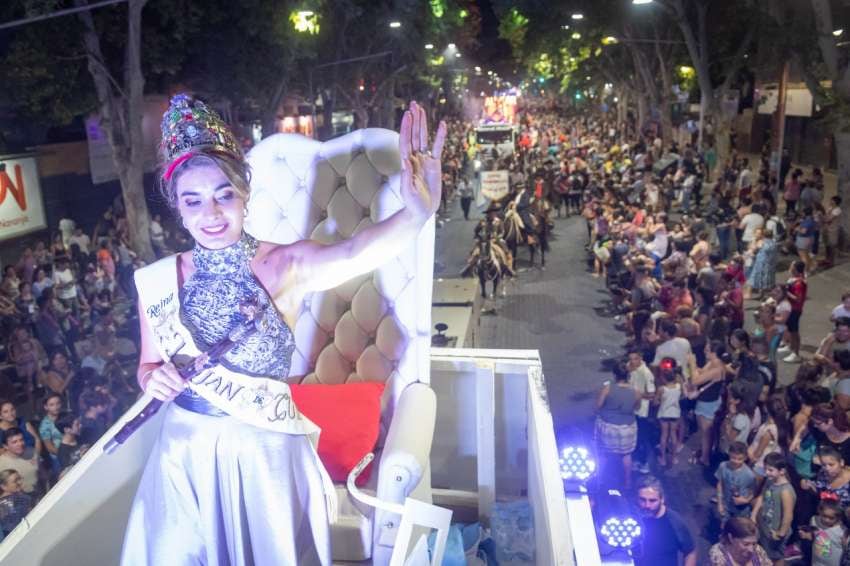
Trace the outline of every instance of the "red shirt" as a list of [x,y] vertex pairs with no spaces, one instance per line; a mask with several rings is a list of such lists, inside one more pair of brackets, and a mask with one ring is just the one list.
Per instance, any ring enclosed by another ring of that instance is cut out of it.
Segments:
[[792,278],[787,285],[788,292],[796,298],[793,298],[789,295],[788,299],[791,306],[792,311],[798,312],[802,312],[807,293],[807,282],[802,278]]

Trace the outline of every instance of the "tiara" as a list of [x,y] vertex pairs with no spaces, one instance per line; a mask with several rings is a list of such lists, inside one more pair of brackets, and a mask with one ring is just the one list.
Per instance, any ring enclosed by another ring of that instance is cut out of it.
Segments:
[[164,113],[161,125],[162,138],[160,148],[161,159],[168,165],[163,177],[168,179],[178,165],[190,156],[196,148],[205,148],[230,154],[239,159],[243,159],[243,153],[232,131],[215,111],[207,107],[204,103],[185,94],[178,94],[171,99],[169,109]]

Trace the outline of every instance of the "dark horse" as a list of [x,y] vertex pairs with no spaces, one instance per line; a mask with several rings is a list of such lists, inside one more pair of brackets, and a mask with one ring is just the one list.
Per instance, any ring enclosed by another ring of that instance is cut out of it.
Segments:
[[486,286],[488,280],[492,282],[493,288],[491,298],[496,296],[499,284],[503,275],[514,275],[512,257],[505,245],[499,238],[499,219],[489,219],[487,223],[476,229],[476,238],[474,246],[462,275],[467,276],[472,275],[478,278],[483,298],[487,299]]
[[545,268],[545,254],[549,247],[548,240],[551,227],[544,201],[540,199],[529,200],[526,194],[522,194],[517,201],[508,204],[505,216],[505,238],[514,258],[518,257],[519,244],[528,245],[530,253],[530,262],[533,266],[536,253],[539,249],[541,257],[541,266]]

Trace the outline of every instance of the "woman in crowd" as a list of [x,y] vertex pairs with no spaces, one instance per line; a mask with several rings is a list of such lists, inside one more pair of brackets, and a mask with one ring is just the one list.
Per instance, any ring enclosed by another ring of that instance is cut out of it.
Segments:
[[19,429],[23,432],[24,443],[26,448],[24,454],[24,459],[30,459],[37,454],[41,454],[42,441],[40,437],[32,424],[17,415],[17,410],[14,403],[8,400],[0,400],[0,433],[15,428]]
[[772,562],[768,557],[765,551],[758,543],[758,530],[756,525],[751,519],[743,517],[731,517],[725,522],[719,542],[711,547],[709,553],[709,561],[712,566],[771,566]]
[[595,429],[596,439],[603,451],[610,455],[621,458],[625,485],[626,489],[630,489],[632,460],[631,456],[635,449],[637,440],[637,424],[634,412],[640,401],[640,397],[629,381],[629,372],[621,363],[614,367],[615,383],[605,382],[597,395],[596,406],[597,415]]
[[57,351],[50,358],[48,369],[40,374],[40,382],[48,391],[62,395],[70,385],[76,375],[76,369],[69,363],[68,359],[63,352]]
[[759,301],[764,300],[764,294],[775,286],[776,265],[778,258],[778,250],[777,245],[773,238],[773,233],[768,229],[760,229],[756,231],[756,236],[751,245],[751,250],[754,260],[747,281],[747,285],[750,292],[755,292]]
[[850,469],[845,464],[845,460],[839,451],[830,446],[820,446],[817,452],[820,468],[814,480],[802,479],[800,485],[802,489],[815,493],[820,500],[827,499],[836,501],[845,509],[850,507]]
[[723,360],[727,355],[725,344],[720,341],[712,341],[705,346],[706,364],[700,368],[696,367],[696,358],[692,354],[691,359],[692,366],[690,384],[693,392],[688,396],[696,399],[695,411],[700,435],[699,463],[707,467],[711,464],[712,445],[712,437],[715,417],[722,403],[721,395],[726,375],[726,365]]
[[811,414],[810,425],[813,427],[820,446],[830,446],[840,453],[845,462],[850,461],[850,426],[846,413],[838,407],[833,400],[828,403],[821,403],[815,406]]

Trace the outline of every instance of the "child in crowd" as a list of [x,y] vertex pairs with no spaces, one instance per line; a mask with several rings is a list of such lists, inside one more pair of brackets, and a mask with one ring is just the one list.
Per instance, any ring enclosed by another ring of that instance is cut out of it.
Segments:
[[798,528],[798,533],[801,539],[811,541],[812,545],[811,566],[841,566],[844,542],[846,530],[842,520],[843,516],[841,507],[837,501],[825,499],[818,506],[817,516],[812,517],[810,526]]
[[669,370],[667,366],[673,366],[674,362],[668,358],[664,358],[660,365],[660,376],[663,381],[662,385],[657,391],[656,400],[659,406],[657,416],[660,422],[661,432],[659,462],[660,466],[666,466],[668,461],[667,455],[669,452],[671,464],[677,464],[675,455],[679,452],[679,439],[678,428],[681,415],[680,401],[682,397],[682,382],[678,371],[673,367]]
[[764,471],[766,482],[761,494],[754,500],[751,516],[758,526],[759,542],[775,565],[781,565],[785,556],[785,546],[790,536],[796,498],[796,493],[788,478],[788,465],[784,455],[780,453],[771,453],[764,457]]
[[752,510],[751,504],[755,496],[756,478],[751,468],[746,464],[747,456],[747,445],[739,441],[735,441],[730,444],[728,451],[729,460],[721,463],[715,474],[717,481],[717,513],[722,523],[730,517],[750,517]]

